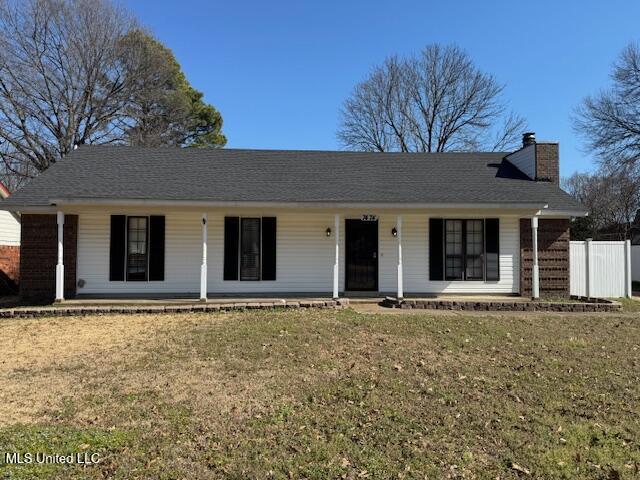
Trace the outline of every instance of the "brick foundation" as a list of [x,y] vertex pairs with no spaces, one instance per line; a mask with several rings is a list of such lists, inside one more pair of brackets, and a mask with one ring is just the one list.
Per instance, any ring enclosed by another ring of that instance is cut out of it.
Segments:
[[[55,215],[41,215],[25,214],[21,216],[22,224],[20,267],[20,297],[28,301],[51,302],[55,299],[55,274],[57,259],[57,224]],[[79,221],[77,215],[65,215],[63,248],[64,246],[65,285],[64,298],[74,298],[76,293],[77,226]]]
[[[570,221],[566,219],[539,219],[538,232],[538,254],[540,289],[540,296],[570,297],[569,245],[569,229]],[[532,295],[532,283],[533,257],[531,219],[520,219],[520,295],[527,297]]]

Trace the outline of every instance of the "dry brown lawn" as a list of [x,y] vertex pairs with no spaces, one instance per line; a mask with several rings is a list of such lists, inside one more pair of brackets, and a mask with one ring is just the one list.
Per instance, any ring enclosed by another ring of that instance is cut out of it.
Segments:
[[383,313],[327,310],[323,311],[256,311],[220,314],[97,316],[1,321],[0,330],[0,451],[65,453],[84,451],[101,453],[101,463],[89,467],[50,465],[3,465],[0,457],[0,478],[605,478],[640,478],[640,321],[635,313],[604,315],[539,314]]

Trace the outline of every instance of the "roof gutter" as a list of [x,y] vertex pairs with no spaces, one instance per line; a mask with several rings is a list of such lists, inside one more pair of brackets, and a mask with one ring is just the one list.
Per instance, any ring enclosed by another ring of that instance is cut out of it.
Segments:
[[535,210],[539,216],[564,218],[569,217],[581,217],[588,216],[588,211],[579,209],[561,210],[549,209],[546,203],[527,202],[517,203],[399,203],[367,202],[267,202],[184,200],[117,199],[110,198],[63,198],[52,200],[50,205],[5,205],[0,201],[0,210],[29,213],[53,213],[60,207],[96,206],[105,207],[120,207],[124,206],[141,207],[222,208],[261,208],[302,209],[330,209],[334,208],[353,209],[359,208],[380,209],[441,209],[445,210],[466,209],[527,210]]
[[[371,202],[329,202],[325,201],[311,202],[269,202],[247,201],[219,201],[197,200],[167,200],[94,198],[90,199],[82,198],[51,199],[51,206],[134,206],[157,207],[225,207],[262,208],[307,208],[311,209],[342,208],[388,208],[453,209],[493,209],[510,210],[533,209],[540,210],[548,208],[548,204],[539,202],[505,203],[397,203]],[[26,211],[25,207],[15,207],[15,209]]]
[[540,216],[545,217],[555,217],[559,218],[574,217],[585,217],[589,215],[588,210],[579,210],[575,209],[567,210],[553,210],[545,209],[540,212]]

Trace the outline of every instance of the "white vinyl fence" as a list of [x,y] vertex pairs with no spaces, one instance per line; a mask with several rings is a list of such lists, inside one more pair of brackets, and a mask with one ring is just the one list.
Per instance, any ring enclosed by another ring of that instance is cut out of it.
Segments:
[[570,294],[587,297],[631,297],[631,246],[629,241],[570,241]]
[[631,248],[632,275],[633,282],[634,281],[640,282],[640,245],[633,245]]

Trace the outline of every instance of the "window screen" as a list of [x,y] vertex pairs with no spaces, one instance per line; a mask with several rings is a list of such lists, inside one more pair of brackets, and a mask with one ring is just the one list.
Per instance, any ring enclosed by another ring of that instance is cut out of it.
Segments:
[[145,281],[147,278],[148,262],[148,217],[128,217],[127,234],[127,281]]
[[446,280],[459,280],[463,279],[463,220],[446,220],[445,235],[445,250],[446,254],[445,273]]
[[485,250],[485,235],[484,220],[463,220],[451,219],[445,221],[445,280],[484,280],[485,276],[484,254]]
[[465,274],[465,279],[470,280],[482,280],[484,276],[483,267],[484,235],[483,220],[467,220],[466,223]]
[[240,280],[260,280],[261,262],[261,245],[260,230],[261,218],[241,218],[241,234],[240,245],[241,249],[240,256]]

